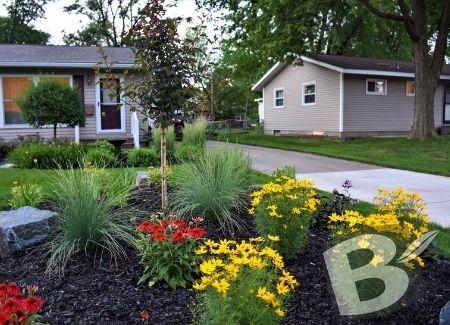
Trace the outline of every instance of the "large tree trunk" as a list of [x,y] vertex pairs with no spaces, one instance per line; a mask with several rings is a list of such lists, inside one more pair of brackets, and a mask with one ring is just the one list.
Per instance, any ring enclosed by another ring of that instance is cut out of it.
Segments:
[[426,46],[420,42],[414,45],[415,71],[415,92],[414,117],[411,132],[411,137],[419,139],[424,139],[437,136],[434,119],[434,99],[439,77],[439,75],[436,76],[433,72],[432,67]]
[[165,127],[161,126],[161,161],[162,178],[161,187],[161,196],[162,200],[161,204],[163,212],[167,214],[168,208],[168,193],[167,160],[167,143],[166,139],[167,127]]

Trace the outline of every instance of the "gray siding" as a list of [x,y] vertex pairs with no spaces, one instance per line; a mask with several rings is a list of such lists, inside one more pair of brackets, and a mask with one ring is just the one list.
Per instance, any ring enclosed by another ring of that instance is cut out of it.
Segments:
[[[366,79],[372,76],[344,75],[344,132],[406,132],[410,131],[414,113],[414,97],[406,96],[406,81],[413,80],[405,78],[381,77],[373,77],[387,80],[387,95],[366,95]],[[435,122],[437,128],[442,125],[442,86],[440,83],[435,95]]]
[[[280,130],[283,133],[311,133],[315,131],[333,134],[339,132],[340,75],[338,72],[328,69],[306,62],[301,66],[288,66],[279,73],[264,89],[264,129],[266,133],[272,133],[276,130]],[[302,83],[311,82],[316,82],[316,105],[312,106],[302,106]],[[284,88],[284,108],[274,108],[274,88]]]

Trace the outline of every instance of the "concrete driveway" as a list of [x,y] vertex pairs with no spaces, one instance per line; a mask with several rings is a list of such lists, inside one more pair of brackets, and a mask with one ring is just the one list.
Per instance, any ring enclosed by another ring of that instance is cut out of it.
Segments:
[[319,189],[329,191],[338,188],[346,180],[350,180],[354,186],[350,191],[352,197],[365,201],[370,202],[377,193],[377,188],[385,188],[390,190],[401,187],[408,191],[420,193],[428,207],[428,213],[432,221],[447,227],[450,227],[450,177],[440,176],[388,168],[310,154],[237,144],[227,144],[219,142],[208,142],[208,147],[215,147],[225,145],[242,148],[247,151],[252,159],[253,169],[269,174],[275,170],[288,165],[296,167],[297,178],[307,178],[315,181]]

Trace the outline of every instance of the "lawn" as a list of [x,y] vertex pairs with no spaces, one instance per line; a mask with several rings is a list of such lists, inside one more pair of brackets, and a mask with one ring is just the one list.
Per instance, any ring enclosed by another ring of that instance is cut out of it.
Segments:
[[428,173],[441,175],[450,176],[450,137],[442,137],[435,139],[422,141],[399,137],[385,138],[371,138],[342,140],[322,138],[274,136],[257,133],[247,133],[245,134],[222,134],[214,136],[213,139],[233,143],[238,143],[295,151],[311,153],[389,167]]

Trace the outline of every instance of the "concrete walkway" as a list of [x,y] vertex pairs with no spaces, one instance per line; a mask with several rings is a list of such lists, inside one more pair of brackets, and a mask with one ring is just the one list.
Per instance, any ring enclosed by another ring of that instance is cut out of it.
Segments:
[[[227,144],[230,146],[242,148],[247,151],[252,159],[253,168],[259,171],[270,174],[275,170],[288,165],[296,167],[297,178],[307,178],[315,181],[319,189],[331,192],[335,188],[339,189],[341,184],[346,180],[350,180],[354,186],[350,191],[353,198],[370,202],[377,193],[377,188],[385,188],[390,190],[401,187],[408,191],[420,193],[428,207],[428,213],[432,221],[447,227],[450,227],[450,178],[442,176],[420,173],[382,167],[311,154],[237,144]],[[213,147],[222,146],[226,143],[214,142],[208,142],[208,146]]]

